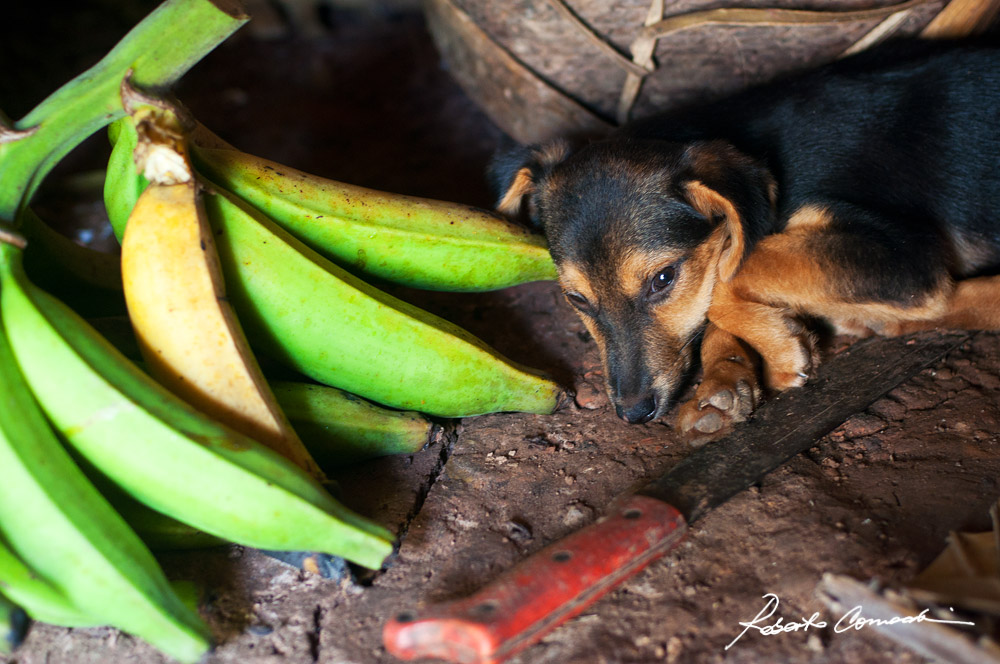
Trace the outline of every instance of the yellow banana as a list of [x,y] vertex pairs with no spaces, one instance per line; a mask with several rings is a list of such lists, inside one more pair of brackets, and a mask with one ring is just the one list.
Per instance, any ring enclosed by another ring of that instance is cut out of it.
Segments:
[[141,113],[140,130],[148,123],[155,126],[145,129],[138,153],[145,154],[144,172],[151,184],[142,193],[130,215],[122,243],[122,279],[128,310],[148,371],[166,387],[206,413],[278,451],[319,478],[321,472],[283,414],[263,376],[228,300],[211,232],[182,146],[183,137],[170,112],[146,106]]
[[556,279],[556,271],[543,237],[514,224],[492,212],[461,204],[388,193],[325,179],[230,148],[195,146],[191,153],[197,169],[215,184],[249,202],[286,230],[324,256],[354,271],[417,288],[450,291],[482,291],[498,289],[530,281]]

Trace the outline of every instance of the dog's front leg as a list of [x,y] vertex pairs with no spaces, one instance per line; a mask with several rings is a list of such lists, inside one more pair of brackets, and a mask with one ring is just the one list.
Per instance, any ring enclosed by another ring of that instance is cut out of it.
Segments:
[[703,369],[703,378],[696,391],[695,396],[679,408],[675,426],[690,444],[699,445],[722,436],[730,430],[734,424],[745,420],[758,404],[762,393],[759,381],[759,356],[742,340],[709,322],[701,346],[701,362]]

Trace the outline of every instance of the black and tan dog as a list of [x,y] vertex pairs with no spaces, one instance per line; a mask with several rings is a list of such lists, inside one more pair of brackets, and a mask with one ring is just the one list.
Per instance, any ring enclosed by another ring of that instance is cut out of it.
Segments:
[[817,363],[813,337],[803,321],[824,319],[839,333],[892,335],[932,328],[1000,329],[1000,277],[994,276],[1000,266],[1000,49],[988,46],[932,47],[918,44],[885,48],[698,109],[652,117],[623,128],[609,138],[574,149],[566,142],[519,148],[495,159],[491,174],[502,194],[498,208],[507,214],[527,213],[547,234],[563,290],[601,349],[609,395],[620,417],[635,424],[663,416],[683,381],[700,341],[703,378],[694,398],[680,408],[676,425],[692,439],[714,438],[754,409],[765,386],[776,391],[804,384]]

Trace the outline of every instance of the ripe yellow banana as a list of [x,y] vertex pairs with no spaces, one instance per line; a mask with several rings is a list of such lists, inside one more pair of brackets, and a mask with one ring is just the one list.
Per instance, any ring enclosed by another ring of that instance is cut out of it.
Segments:
[[[533,370],[514,364],[461,328],[372,287],[304,245],[253,208],[223,190],[204,195],[204,204],[213,231],[230,299],[254,347],[323,384],[333,386],[390,407],[445,417],[462,417],[500,411],[518,411],[549,414],[556,408],[561,392],[557,385]],[[128,173],[109,173],[107,194],[113,199]],[[111,213],[111,221],[119,238],[125,232],[123,215]],[[125,140],[131,130],[126,118],[117,127],[118,140]]]
[[417,452],[430,441],[437,427],[418,412],[387,410],[344,391],[327,386],[290,381],[274,381],[272,388],[279,403],[300,434],[308,448],[323,468],[337,467],[382,456]]
[[556,272],[544,238],[510,222],[494,213],[462,204],[392,194],[321,178],[233,149],[195,146],[191,153],[196,165],[213,183],[247,201],[286,230],[324,256],[353,271],[418,288],[449,291],[482,291],[498,289],[530,281],[556,279]]
[[[20,248],[0,242],[0,310],[14,354],[35,397],[50,420],[77,453],[132,496],[156,510],[206,532],[240,544],[263,549],[321,551],[370,567],[378,568],[392,549],[392,533],[341,506],[305,471],[263,445],[220,424],[188,405],[138,369],[64,304],[35,287],[24,273]],[[58,486],[58,474],[48,482]]]
[[[0,578],[4,592],[41,620],[69,625],[108,624],[140,636],[177,659],[194,662],[209,646],[208,630],[195,613],[180,603],[148,549],[82,474],[52,431],[21,374],[23,366],[11,348],[18,328],[38,328],[9,309],[0,312],[0,537],[4,546],[0,554]],[[0,300],[7,302],[19,289],[10,277],[10,260],[22,250],[0,240]],[[57,381],[71,381],[71,369],[56,363],[48,369]],[[108,414],[93,410],[89,417],[99,419]],[[77,398],[63,393],[63,401]],[[141,430],[135,430],[132,437],[141,437]]]
[[145,129],[139,153],[144,154],[144,173],[151,184],[143,191],[129,217],[122,242],[121,270],[125,299],[140,348],[150,373],[170,390],[209,415],[276,450],[319,478],[323,475],[285,417],[266,382],[228,300],[212,236],[194,179],[187,163],[182,134],[170,111],[140,106],[140,129]]

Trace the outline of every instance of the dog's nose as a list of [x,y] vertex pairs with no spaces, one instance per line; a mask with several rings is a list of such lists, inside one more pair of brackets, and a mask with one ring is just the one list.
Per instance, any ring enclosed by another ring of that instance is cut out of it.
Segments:
[[616,407],[616,412],[619,417],[629,423],[635,424],[644,423],[652,420],[657,408],[656,399],[652,396],[650,396],[638,401],[631,406],[618,404]]

